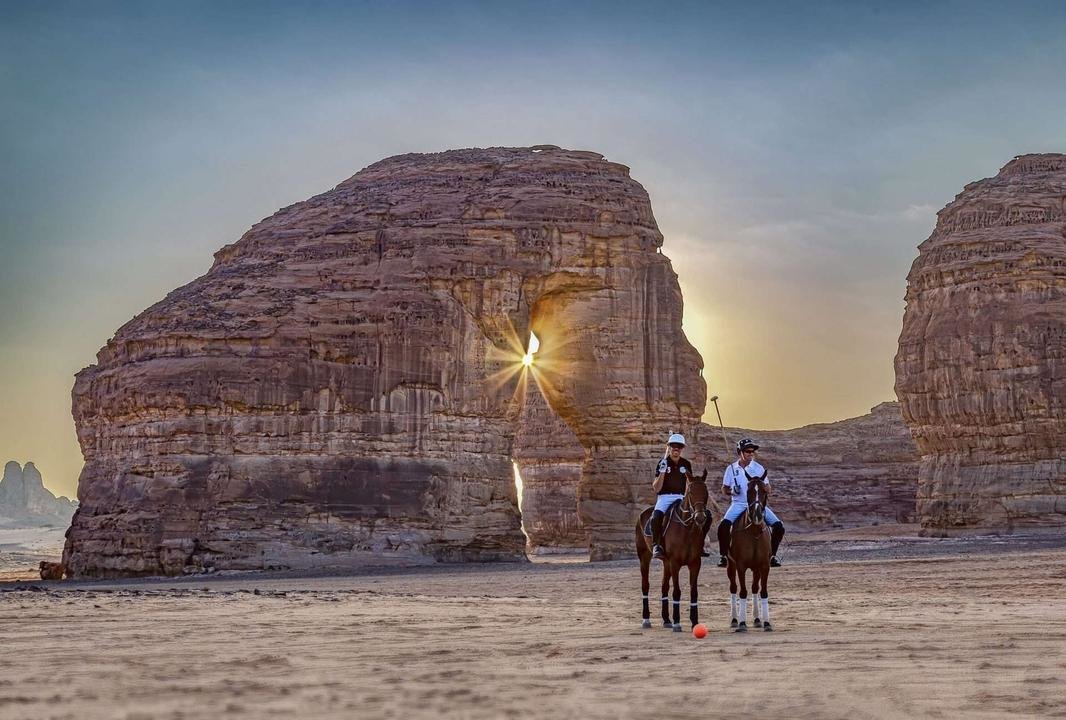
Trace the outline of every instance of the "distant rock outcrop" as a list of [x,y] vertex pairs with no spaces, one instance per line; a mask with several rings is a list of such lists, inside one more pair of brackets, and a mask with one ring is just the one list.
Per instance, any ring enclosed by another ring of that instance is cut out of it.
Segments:
[[541,146],[466,150],[392,157],[370,166],[328,192],[283,209],[216,254],[212,269],[125,324],[76,378],[72,410],[86,463],[79,480],[80,510],[73,523],[64,556],[70,576],[182,573],[214,568],[304,567],[325,564],[514,559],[525,557],[511,460],[520,404],[517,369],[532,329],[542,341],[535,368],[546,400],[583,446],[576,507],[595,559],[631,554],[633,507],[646,492],[646,458],[661,449],[662,427],[692,428],[706,405],[701,359],[681,329],[682,297],[646,193],[625,168],[595,153]]
[[[814,424],[790,430],[770,431],[727,429],[727,437],[733,441],[745,436],[754,437],[760,445],[759,460],[767,468],[772,488],[771,505],[789,527],[804,529],[857,526],[895,522],[913,522],[915,517],[917,449],[901,416],[898,402],[885,402],[873,408],[869,414],[832,423]],[[717,471],[714,484],[720,485],[727,459],[731,462],[733,450],[725,448],[719,428],[703,425],[700,432],[699,451]]]
[[945,534],[976,528],[1003,530],[1066,525],[1066,154],[1021,155],[1005,165],[997,176],[972,183],[938,214],[937,226],[920,248],[908,277],[905,314],[895,362],[897,394],[921,455],[917,510],[924,530],[931,534]]
[[[760,442],[760,460],[768,469],[773,490],[772,505],[792,531],[915,521],[918,455],[916,445],[902,419],[898,402],[884,402],[873,408],[869,414],[846,420],[777,431],[726,428],[725,433],[730,444],[747,435]],[[522,517],[532,547],[542,551],[583,546],[583,531],[574,500],[578,474],[574,468],[578,453],[566,428],[534,394],[523,416],[524,426],[534,430],[516,442],[516,456],[526,488]],[[717,491],[726,465],[733,460],[733,448],[726,449],[720,428],[701,423],[685,453],[695,464],[698,472],[707,466],[716,518],[724,511]],[[640,479],[650,487],[654,453],[646,461]]]
[[15,461],[10,461],[5,464],[3,476],[0,480],[0,526],[9,527],[48,525],[61,526],[69,526],[76,505],[64,496],[57,497],[44,486],[41,474],[32,462],[27,462],[24,467]]

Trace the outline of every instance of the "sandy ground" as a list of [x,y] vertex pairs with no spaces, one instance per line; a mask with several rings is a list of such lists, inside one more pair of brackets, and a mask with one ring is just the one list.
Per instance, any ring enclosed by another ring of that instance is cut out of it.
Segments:
[[37,528],[0,528],[0,581],[39,578],[39,563],[42,559],[57,562],[61,559],[65,536],[66,527],[41,527]]
[[351,718],[355,717],[566,718],[732,717],[745,712],[768,718],[1066,718],[1066,535],[938,540],[913,538],[897,529],[896,538],[885,531],[796,538],[785,556],[787,565],[771,574],[773,632],[730,633],[723,571],[707,566],[701,579],[701,617],[712,629],[705,640],[659,628],[640,630],[639,573],[635,562],[436,567],[356,576],[243,576],[107,583],[0,583],[0,718]]

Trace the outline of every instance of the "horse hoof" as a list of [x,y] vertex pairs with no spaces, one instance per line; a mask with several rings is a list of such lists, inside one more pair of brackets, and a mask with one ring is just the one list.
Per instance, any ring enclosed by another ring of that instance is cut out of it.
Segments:
[[738,625],[738,623],[737,619],[733,618],[730,623],[730,627],[735,629]]
[[642,623],[642,627],[643,629],[647,629],[652,627],[652,622],[648,619],[644,619]]
[[735,631],[736,632],[740,633],[745,632],[747,632],[747,627],[746,623],[741,622],[737,627]]
[[768,621],[763,627],[764,631],[768,632],[773,630],[772,626]]
[[675,624],[671,627],[673,627],[673,632],[677,632],[678,633],[682,632],[682,629],[681,624]]
[[753,624],[756,627],[762,627],[762,623],[761,619],[757,618],[755,618]]
[[672,629],[673,625],[674,624],[670,621],[663,621],[663,628],[668,629]]

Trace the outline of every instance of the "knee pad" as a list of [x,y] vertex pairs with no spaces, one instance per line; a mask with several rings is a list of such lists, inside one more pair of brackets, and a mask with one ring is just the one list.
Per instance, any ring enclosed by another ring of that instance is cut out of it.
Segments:
[[726,529],[731,527],[732,521],[723,518],[718,527],[720,531],[721,530]]
[[776,530],[784,534],[785,528],[782,522],[778,521],[771,526],[771,529]]

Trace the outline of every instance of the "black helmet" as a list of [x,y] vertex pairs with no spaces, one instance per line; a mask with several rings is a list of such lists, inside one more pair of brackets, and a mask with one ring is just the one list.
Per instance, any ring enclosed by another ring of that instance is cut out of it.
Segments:
[[758,450],[760,446],[755,441],[750,438],[743,438],[737,442],[736,447],[738,453],[748,449]]

